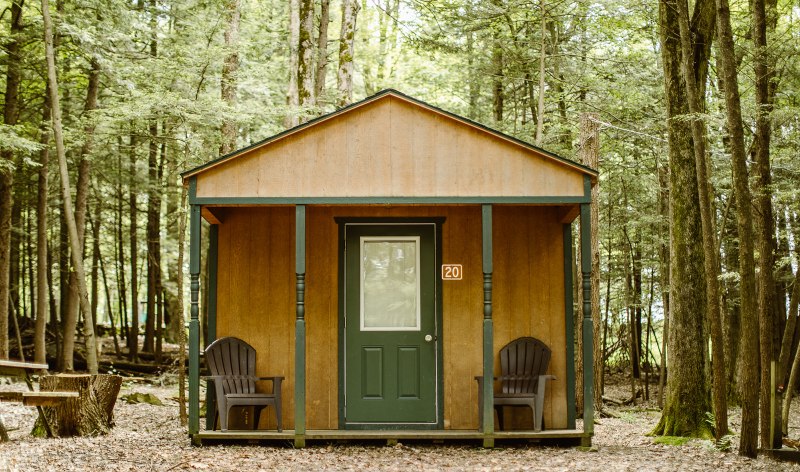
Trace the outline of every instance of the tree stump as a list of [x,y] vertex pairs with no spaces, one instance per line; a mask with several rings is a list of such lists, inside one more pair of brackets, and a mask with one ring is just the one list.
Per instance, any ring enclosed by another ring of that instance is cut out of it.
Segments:
[[[116,400],[121,387],[121,377],[116,375],[102,374],[93,375],[83,374],[60,374],[41,377],[39,384],[41,391],[76,391],[80,394],[78,398],[65,400],[58,405],[49,407],[43,407],[43,413],[47,419],[55,437],[83,436],[95,436],[107,434],[113,425],[113,411]],[[32,435],[40,437],[46,437],[46,432],[41,414],[34,426]]]

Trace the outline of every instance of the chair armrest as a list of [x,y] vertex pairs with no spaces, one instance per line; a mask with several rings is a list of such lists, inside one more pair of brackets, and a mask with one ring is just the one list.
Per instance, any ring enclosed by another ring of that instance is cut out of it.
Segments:
[[270,376],[268,377],[257,377],[254,379],[259,380],[270,380],[274,382],[278,380],[282,381],[283,380],[286,378],[283,376]]

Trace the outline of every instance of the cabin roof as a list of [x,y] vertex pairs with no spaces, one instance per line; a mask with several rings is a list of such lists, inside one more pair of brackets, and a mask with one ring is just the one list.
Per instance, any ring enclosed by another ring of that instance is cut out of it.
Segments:
[[533,151],[539,156],[577,172],[589,176],[594,183],[598,175],[598,171],[540,148],[529,143],[459,115],[447,111],[393,89],[384,89],[376,94],[327,114],[321,116],[232,152],[221,156],[206,163],[181,173],[181,177],[185,182],[191,177],[236,160],[236,158],[279,141],[296,134],[303,133],[333,119],[371,105],[382,100],[392,97],[426,110],[431,113],[451,119],[464,125],[501,139],[514,145],[529,151]]

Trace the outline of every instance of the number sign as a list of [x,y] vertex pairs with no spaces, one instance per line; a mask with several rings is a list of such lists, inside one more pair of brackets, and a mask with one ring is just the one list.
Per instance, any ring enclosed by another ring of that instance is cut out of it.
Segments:
[[463,273],[462,264],[443,264],[441,270],[441,275],[443,280],[462,280]]

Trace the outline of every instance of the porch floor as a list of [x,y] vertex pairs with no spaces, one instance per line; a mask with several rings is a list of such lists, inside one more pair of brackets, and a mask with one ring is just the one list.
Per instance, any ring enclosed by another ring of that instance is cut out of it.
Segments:
[[[547,430],[538,432],[530,430],[497,431],[488,436],[476,430],[307,430],[305,436],[306,441],[400,441],[419,440],[436,442],[443,441],[467,441],[491,439],[495,441],[545,441],[568,445],[590,445],[591,437],[581,430],[563,429],[559,430]],[[230,430],[225,432],[219,431],[202,431],[192,436],[193,441],[202,445],[205,442],[232,442],[241,441],[278,442],[295,441],[295,430],[284,430],[280,432],[273,430]]]

